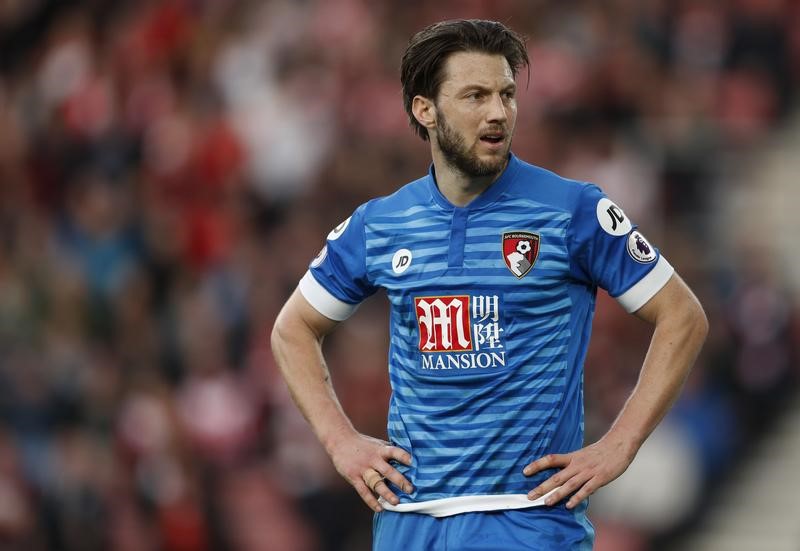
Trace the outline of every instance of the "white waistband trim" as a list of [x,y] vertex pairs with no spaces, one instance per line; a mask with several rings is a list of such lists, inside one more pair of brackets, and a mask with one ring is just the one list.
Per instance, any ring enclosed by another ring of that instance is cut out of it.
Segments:
[[556,488],[535,500],[529,500],[526,494],[484,495],[461,496],[437,499],[422,502],[404,503],[393,505],[382,498],[379,499],[380,505],[386,510],[396,512],[425,514],[435,517],[443,517],[470,512],[475,512],[518,509],[543,506],[546,498],[560,488]]

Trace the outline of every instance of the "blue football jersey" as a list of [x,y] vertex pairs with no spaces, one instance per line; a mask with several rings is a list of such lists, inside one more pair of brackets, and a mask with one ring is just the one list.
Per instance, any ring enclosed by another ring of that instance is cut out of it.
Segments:
[[531,506],[524,495],[548,476],[544,472],[533,478],[524,477],[521,470],[529,462],[550,453],[568,453],[583,446],[583,362],[588,345],[597,287],[602,287],[630,313],[644,305],[670,278],[674,269],[597,186],[565,179],[511,156],[507,168],[495,183],[465,207],[455,207],[437,189],[434,170],[389,196],[366,202],[329,234],[325,246],[299,284],[300,292],[320,313],[334,320],[345,320],[366,297],[383,287],[391,304],[389,370],[392,391],[387,430],[392,443],[412,453],[413,466],[397,465],[415,487],[409,495],[394,487],[402,502],[396,509],[443,515],[469,511]]

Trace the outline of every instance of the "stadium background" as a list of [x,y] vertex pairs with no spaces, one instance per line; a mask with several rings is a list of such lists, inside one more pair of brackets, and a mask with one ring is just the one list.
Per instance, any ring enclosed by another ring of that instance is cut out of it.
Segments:
[[[434,20],[457,17],[498,18],[528,37],[533,70],[523,73],[514,149],[523,159],[602,186],[661,248],[701,297],[711,320],[712,333],[677,405],[624,478],[597,495],[591,508],[601,550],[686,549],[732,485],[794,406],[798,375],[798,228],[796,91],[800,66],[800,4],[786,0],[507,1],[183,0],[124,2],[36,0],[0,2],[0,548],[14,550],[368,550],[372,515],[334,471],[287,395],[270,354],[268,336],[276,313],[331,229],[360,203],[421,175],[429,163],[428,147],[412,135],[400,102],[398,62],[410,34]],[[359,430],[384,435],[386,387],[386,302],[371,299],[325,345],[341,401]],[[586,369],[587,437],[602,435],[633,385],[648,338],[647,328],[602,295]],[[756,548],[778,549],[766,538]]]

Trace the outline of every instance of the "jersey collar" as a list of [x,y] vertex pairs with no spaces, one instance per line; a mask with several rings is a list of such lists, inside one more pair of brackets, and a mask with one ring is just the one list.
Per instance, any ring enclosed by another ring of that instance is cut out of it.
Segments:
[[[479,195],[468,204],[461,208],[472,210],[478,209],[488,205],[496,201],[500,196],[509,186],[520,167],[520,161],[513,153],[509,153],[509,160],[505,169],[498,179]],[[433,164],[431,164],[427,178],[433,200],[442,207],[448,210],[459,208],[452,204],[440,191],[436,182],[435,170]]]

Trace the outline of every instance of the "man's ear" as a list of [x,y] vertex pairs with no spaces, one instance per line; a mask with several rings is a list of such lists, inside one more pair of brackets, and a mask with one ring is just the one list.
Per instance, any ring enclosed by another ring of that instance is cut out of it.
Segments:
[[412,112],[416,120],[424,127],[429,130],[435,129],[436,121],[437,116],[436,107],[433,101],[417,94],[412,101]]

